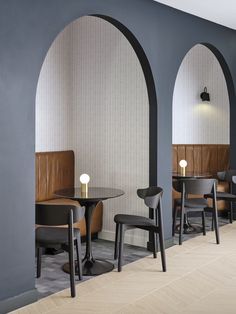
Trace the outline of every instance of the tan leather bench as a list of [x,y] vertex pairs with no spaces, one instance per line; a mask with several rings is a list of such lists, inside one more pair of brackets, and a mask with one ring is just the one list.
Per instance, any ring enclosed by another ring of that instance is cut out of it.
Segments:
[[[178,164],[181,159],[187,160],[188,164],[186,170],[190,172],[207,173],[211,174],[214,177],[216,177],[217,172],[222,171],[229,169],[229,145],[217,144],[213,145],[213,144],[198,145],[192,144],[193,145],[183,144],[175,144],[172,146],[173,150],[172,154],[173,160],[173,171],[176,172],[180,170]],[[218,181],[217,190],[220,191],[228,191],[229,187],[227,182]],[[229,207],[228,203],[223,201],[218,201],[218,210],[222,210]],[[174,199],[180,198],[180,194],[173,190],[172,194],[173,206],[174,204]],[[211,200],[208,200],[210,207],[211,205]]]
[[[66,204],[71,204],[78,205],[78,202],[72,200],[61,198],[57,198],[54,194],[55,191],[61,189],[74,187],[74,151],[58,151],[56,152],[44,152],[36,153],[36,202],[39,203]],[[102,230],[103,203],[99,202],[94,211],[91,228],[92,234],[95,234]],[[83,220],[76,224],[75,224],[81,231],[81,236],[86,235],[86,231],[85,220]]]

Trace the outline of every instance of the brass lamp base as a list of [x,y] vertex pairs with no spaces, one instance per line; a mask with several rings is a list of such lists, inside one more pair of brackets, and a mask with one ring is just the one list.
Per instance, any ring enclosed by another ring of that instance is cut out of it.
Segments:
[[87,183],[85,184],[81,183],[81,194],[83,197],[87,197],[88,195],[88,184]]
[[181,173],[180,171],[181,175],[181,176],[185,176],[186,174],[186,167],[181,167]]

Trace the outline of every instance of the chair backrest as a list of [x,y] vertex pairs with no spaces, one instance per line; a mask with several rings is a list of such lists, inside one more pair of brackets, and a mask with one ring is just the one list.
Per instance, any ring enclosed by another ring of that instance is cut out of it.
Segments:
[[232,181],[235,185],[236,183],[236,176],[232,176]]
[[233,182],[234,183],[232,179],[233,176],[236,176],[236,170],[232,169],[228,170],[222,172],[218,172],[217,175],[218,179],[224,181],[231,183]]
[[225,173],[227,172],[223,171],[220,171],[222,172],[217,172],[217,178],[222,181],[226,180],[225,179]]
[[213,188],[216,181],[215,179],[207,179],[203,178],[205,179],[184,179],[178,180],[173,182],[173,186],[175,190],[181,193],[184,191],[187,194],[199,195],[200,194],[202,195],[211,193]]
[[172,186],[174,190],[180,193],[182,193],[183,189],[183,181],[196,180],[196,178],[189,178],[187,179],[174,179],[172,182]]
[[163,189],[159,187],[154,186],[143,189],[138,189],[137,191],[137,195],[142,199],[144,199],[144,202],[146,206],[153,209],[157,209],[160,199],[163,193]]
[[35,205],[36,211],[36,224],[41,225],[49,225],[53,226],[58,225],[64,225],[69,224],[70,215],[70,211],[73,210],[73,223],[74,223],[80,220],[84,217],[85,209],[81,207],[79,207],[72,205],[65,205],[45,204],[37,204]]

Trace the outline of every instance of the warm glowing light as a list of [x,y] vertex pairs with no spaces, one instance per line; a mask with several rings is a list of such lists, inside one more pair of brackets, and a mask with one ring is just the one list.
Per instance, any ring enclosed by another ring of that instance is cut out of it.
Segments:
[[83,184],[88,184],[90,180],[90,178],[88,174],[82,174],[80,177],[80,182]]
[[179,164],[181,168],[185,168],[187,165],[187,161],[185,160],[180,160]]

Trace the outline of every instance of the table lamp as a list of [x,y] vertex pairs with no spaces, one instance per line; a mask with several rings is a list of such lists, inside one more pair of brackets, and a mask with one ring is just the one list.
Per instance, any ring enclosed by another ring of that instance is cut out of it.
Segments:
[[184,176],[185,176],[186,172],[185,174],[185,169],[187,165],[187,161],[185,160],[180,160],[179,165],[181,168],[181,175]]
[[81,194],[84,194],[86,196],[88,193],[88,184],[90,180],[90,178],[88,174],[83,174],[80,176],[81,190]]

